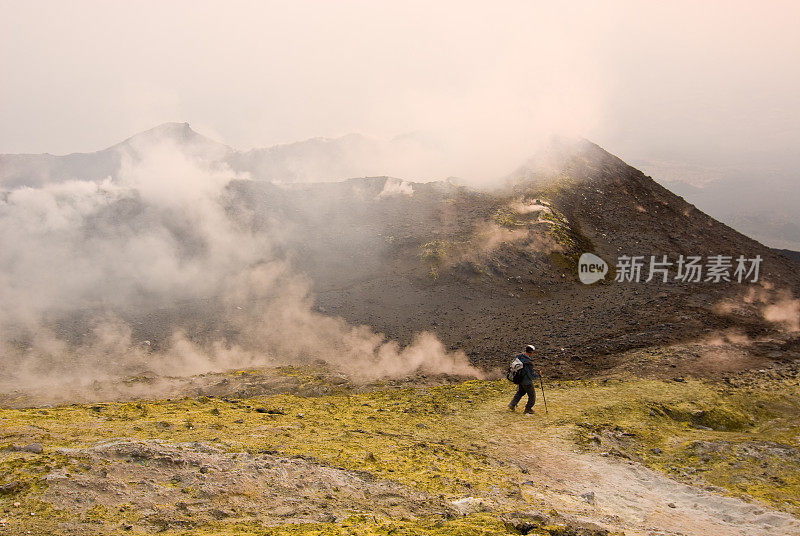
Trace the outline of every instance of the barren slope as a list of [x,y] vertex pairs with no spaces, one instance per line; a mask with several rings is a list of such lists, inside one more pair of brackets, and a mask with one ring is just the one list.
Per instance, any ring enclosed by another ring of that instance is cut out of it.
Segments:
[[[280,174],[284,156],[292,163],[320,143],[330,161],[336,161],[335,146],[322,142],[253,153],[236,161],[239,171],[251,171],[255,180],[230,181],[221,199],[228,217],[245,233],[258,230],[274,246],[270,252],[310,278],[316,308],[327,315],[340,316],[352,324],[365,324],[404,344],[417,332],[433,330],[450,349],[463,349],[474,363],[490,368],[501,365],[523,344],[536,343],[551,374],[585,374],[620,366],[619,357],[625,350],[679,342],[690,344],[718,334],[733,333],[752,342],[746,358],[718,365],[721,371],[758,366],[765,360],[795,360],[799,355],[796,333],[786,333],[787,324],[764,319],[765,306],[800,294],[800,277],[792,261],[714,220],[591,142],[556,141],[493,189],[476,190],[450,182],[415,183],[386,177],[361,178],[329,183],[280,185],[260,180],[259,173]],[[613,266],[618,255],[667,256],[674,262],[679,255],[762,256],[761,285],[730,283],[604,283],[586,286],[577,281],[576,258],[586,250],[598,254]],[[4,186],[70,178],[83,172],[90,181],[115,173],[123,154],[135,159],[138,150],[164,135],[193,157],[211,163],[244,155],[199,136],[186,125],[167,124],[94,155],[42,156],[41,162],[57,159],[59,167],[42,171],[14,164],[34,157],[10,155],[0,162]],[[174,302],[161,302],[144,292],[126,308],[109,311],[131,323],[135,340],[158,348],[178,329],[194,340],[210,340],[222,334],[230,342],[236,338],[217,295]],[[87,238],[118,234],[123,238],[152,227],[155,216],[136,195],[110,203],[84,224]],[[205,245],[189,223],[168,215],[163,223],[181,258],[203,257]],[[78,343],[99,314],[109,312],[93,310],[48,316],[60,337]],[[678,373],[697,371],[694,363],[673,362]],[[707,366],[704,375],[716,372]]]
[[[489,366],[500,364],[525,341],[535,342],[555,369],[579,371],[613,366],[604,356],[621,350],[680,341],[694,341],[715,332],[734,328],[751,337],[777,337],[787,360],[797,358],[797,343],[781,334],[781,326],[763,320],[758,304],[745,304],[740,298],[753,290],[743,283],[614,283],[585,286],[578,282],[574,261],[581,252],[593,251],[613,264],[618,255],[667,255],[674,262],[679,255],[763,257],[761,282],[798,294],[798,275],[789,260],[716,221],[592,143],[557,144],[514,174],[505,188],[479,192],[447,183],[411,184],[413,195],[379,196],[389,179],[379,178],[281,189],[258,182],[237,185],[247,207],[264,219],[277,216],[293,223],[289,248],[299,245],[295,266],[312,277],[318,308],[354,323],[365,323],[405,343],[415,331],[433,330],[452,348],[464,348],[474,361]],[[735,311],[717,306],[726,299],[738,304]]]

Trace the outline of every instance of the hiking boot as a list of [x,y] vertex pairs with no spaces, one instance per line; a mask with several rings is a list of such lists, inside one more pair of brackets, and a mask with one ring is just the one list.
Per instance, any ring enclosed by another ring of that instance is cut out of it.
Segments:
[[533,410],[531,409],[526,409],[523,413],[526,415],[533,415],[535,414]]
[[510,404],[507,406],[509,410],[513,412],[515,411],[515,407],[517,406]]

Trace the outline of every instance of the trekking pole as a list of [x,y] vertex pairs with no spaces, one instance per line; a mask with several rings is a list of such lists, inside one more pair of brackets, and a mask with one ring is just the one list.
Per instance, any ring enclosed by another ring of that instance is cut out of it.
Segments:
[[546,399],[543,387],[543,384],[541,372],[539,373],[540,379],[540,386],[542,393],[542,397],[544,402],[546,414],[548,413]]

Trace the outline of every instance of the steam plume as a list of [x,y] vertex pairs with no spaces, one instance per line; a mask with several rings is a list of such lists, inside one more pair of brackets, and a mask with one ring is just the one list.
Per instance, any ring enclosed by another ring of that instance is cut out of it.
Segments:
[[[70,384],[87,385],[96,379],[114,379],[146,371],[166,375],[184,375],[249,366],[322,359],[360,378],[404,375],[417,370],[477,374],[461,352],[449,353],[431,333],[419,333],[405,349],[367,328],[314,312],[309,280],[292,268],[292,251],[286,248],[298,222],[268,218],[253,226],[254,215],[235,202],[232,184],[250,180],[226,167],[199,162],[165,141],[139,149],[137,158],[126,158],[117,177],[95,182],[75,180],[7,191],[0,198],[0,293],[0,354],[5,378],[0,386],[3,391]],[[168,315],[170,330],[160,341],[143,340],[140,319]],[[407,183],[393,183],[386,195],[412,193]],[[199,320],[186,311],[207,315]],[[216,316],[219,321],[208,323],[207,316]]]

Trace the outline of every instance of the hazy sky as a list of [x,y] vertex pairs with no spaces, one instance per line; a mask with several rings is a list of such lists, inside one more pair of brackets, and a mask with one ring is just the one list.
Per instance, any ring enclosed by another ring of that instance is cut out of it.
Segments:
[[310,2],[96,1],[42,2],[0,0],[0,61],[4,75],[0,90],[0,153],[95,151],[164,121],[189,121],[197,130],[241,149],[309,138],[357,132],[383,137],[419,130],[449,133],[488,151],[501,146],[524,147],[541,132],[553,130],[584,135],[627,160],[653,159],[712,166],[730,158],[755,158],[790,166],[800,144],[800,3],[794,2],[504,2],[328,1]]

